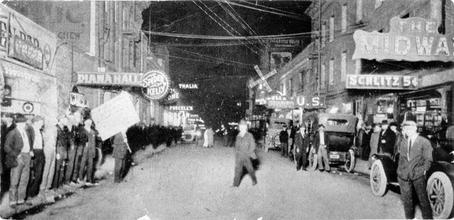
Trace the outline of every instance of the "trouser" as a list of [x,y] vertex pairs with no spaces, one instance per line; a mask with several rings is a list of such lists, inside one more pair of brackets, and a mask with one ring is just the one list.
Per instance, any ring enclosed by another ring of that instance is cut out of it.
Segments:
[[253,167],[251,160],[249,157],[237,157],[235,160],[235,172],[233,186],[239,186],[243,175],[243,169],[245,168],[249,174],[254,184],[258,182],[257,181],[254,168]]
[[76,145],[72,144],[68,153],[68,162],[66,171],[65,176],[65,182],[76,181],[77,179],[79,166],[80,162],[83,152],[82,153],[84,146],[82,145]]
[[90,150],[90,147],[84,147],[82,159],[81,158],[79,173],[78,178],[82,180],[85,176],[86,173],[87,177],[87,181],[92,183],[94,182],[93,178],[94,166],[93,166],[95,154]]
[[10,204],[21,203],[25,202],[27,186],[29,180],[30,172],[30,163],[31,157],[29,153],[21,153],[17,158],[17,166],[11,169],[11,178],[10,191],[9,198]]
[[44,153],[42,149],[34,149],[33,151],[34,155],[34,159],[32,160],[33,164],[33,166],[30,171],[31,175],[30,176],[27,192],[27,197],[31,198],[39,194],[40,185],[43,177],[43,173],[45,162],[45,157]]
[[229,136],[225,135],[223,137],[224,146],[227,146],[229,141],[228,142],[228,137]]
[[281,155],[284,156],[288,156],[288,143],[281,143],[281,149],[282,147],[281,151]]
[[318,159],[319,169],[322,170],[330,171],[330,167],[329,162],[328,155],[326,147],[322,146],[319,146],[318,153]]
[[413,197],[414,192],[416,193],[421,209],[423,219],[433,219],[433,216],[426,189],[426,181],[424,175],[423,177],[413,180],[406,181],[399,178],[398,179],[400,187],[401,194],[401,198],[404,208],[405,215],[406,219],[415,219],[415,206],[416,204]]
[[51,188],[52,186],[53,178],[55,171],[55,148],[51,149],[49,149],[45,148],[44,153],[45,159],[45,163],[43,171],[43,176],[42,181],[40,187],[41,190],[46,190]]
[[55,169],[52,186],[53,188],[57,188],[63,184],[65,171],[65,159],[64,159],[60,157],[60,158],[56,160],[55,165]]
[[305,169],[305,167],[307,163],[307,156],[306,149],[304,148],[296,148],[295,158],[296,162],[296,169],[299,170],[302,168]]
[[114,171],[114,182],[118,183],[119,182],[120,182],[123,177],[125,169],[126,162],[126,158],[125,157],[123,158],[115,158]]

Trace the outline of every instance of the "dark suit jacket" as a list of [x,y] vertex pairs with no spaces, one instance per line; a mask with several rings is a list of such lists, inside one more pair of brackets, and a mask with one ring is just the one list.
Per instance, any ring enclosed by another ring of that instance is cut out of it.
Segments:
[[113,141],[113,151],[112,156],[115,158],[121,159],[125,158],[126,155],[128,150],[127,151],[127,146],[125,142],[122,134],[119,133],[115,135]]
[[[317,133],[315,133],[313,141],[313,145],[316,152],[318,151],[320,144],[320,135],[318,131]],[[329,146],[329,140],[328,136],[326,132],[324,132],[324,141],[326,146]]]
[[391,155],[395,154],[394,153],[394,147],[396,140],[396,135],[392,130],[388,128],[383,134],[381,133],[380,132],[379,143],[379,150],[383,153],[388,153]]
[[400,144],[398,149],[400,154],[399,158],[398,167],[397,171],[398,177],[404,180],[415,180],[423,176],[430,167],[433,160],[432,155],[432,151],[433,151],[431,143],[425,137],[418,136],[412,146],[410,150],[410,159],[407,155],[408,149],[408,140],[404,136]]
[[310,140],[309,135],[305,134],[303,138],[303,135],[299,132],[298,131],[295,135],[295,140],[294,145],[297,150],[297,153],[305,153],[306,151],[306,149],[308,149],[310,144]]
[[[10,131],[7,135],[4,148],[6,154],[5,157],[5,166],[9,168],[12,168],[17,166],[17,158],[18,156],[21,152],[24,145],[22,137],[17,127],[16,128]],[[30,129],[26,129],[26,133],[28,137],[30,144],[30,151],[34,150],[33,149],[33,140],[32,133],[30,133]]]

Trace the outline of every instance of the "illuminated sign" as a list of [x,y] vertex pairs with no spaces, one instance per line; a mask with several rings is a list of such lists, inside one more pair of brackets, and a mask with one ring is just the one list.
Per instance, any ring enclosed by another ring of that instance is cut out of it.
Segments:
[[193,106],[169,106],[169,110],[174,111],[193,111]]
[[358,29],[353,36],[356,47],[353,55],[353,59],[386,60],[390,60],[423,61],[439,61],[452,62],[454,59],[454,36],[442,35],[438,33],[438,28],[436,20],[428,20],[416,17],[402,19],[398,17],[393,17],[390,22],[390,33],[368,32]]
[[155,100],[160,99],[166,96],[169,91],[170,87],[170,81],[166,74],[163,72],[156,70],[154,70],[149,72],[145,73],[142,79],[143,93],[146,97],[152,100]]
[[418,77],[414,76],[396,75],[367,75],[347,74],[346,87],[348,89],[385,89],[390,90],[394,89],[403,90],[410,90],[418,88],[419,82]]
[[77,75],[77,85],[108,85],[129,86],[133,86],[142,87],[142,78],[143,74],[137,73],[132,73],[112,72],[108,73],[100,72],[78,72]]
[[325,105],[325,101],[324,97],[320,97],[316,96],[312,97],[298,96],[295,98],[295,102],[296,106],[306,108],[311,108],[322,107]]
[[198,85],[196,84],[179,84],[179,88],[182,89],[198,89]]

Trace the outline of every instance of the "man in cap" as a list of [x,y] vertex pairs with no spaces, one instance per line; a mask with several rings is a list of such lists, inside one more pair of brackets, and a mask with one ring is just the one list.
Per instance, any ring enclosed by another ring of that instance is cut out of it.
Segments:
[[406,219],[415,219],[415,201],[413,195],[416,195],[420,204],[423,219],[433,219],[432,210],[429,201],[426,189],[426,172],[430,168],[432,161],[432,148],[431,144],[428,140],[417,133],[417,127],[415,121],[405,121],[402,126],[403,138],[398,147],[398,150],[400,154],[399,159],[397,173],[401,194],[401,198],[404,208]]
[[[22,116],[18,116],[16,120],[16,128],[7,134],[5,144],[5,148],[6,156],[5,165],[9,168],[11,168],[11,180],[9,196],[9,201],[11,207],[25,203],[26,194],[30,173],[30,162],[33,155],[33,136],[29,133],[29,129],[26,124],[26,118]],[[30,205],[30,202],[25,204]]]
[[257,183],[255,172],[251,159],[258,159],[255,152],[256,146],[254,138],[251,133],[247,132],[247,123],[245,120],[241,120],[239,124],[239,133],[236,138],[235,145],[235,174],[234,178],[233,187],[238,187],[240,184],[243,171],[244,167],[246,169],[250,176],[254,185],[258,184]]

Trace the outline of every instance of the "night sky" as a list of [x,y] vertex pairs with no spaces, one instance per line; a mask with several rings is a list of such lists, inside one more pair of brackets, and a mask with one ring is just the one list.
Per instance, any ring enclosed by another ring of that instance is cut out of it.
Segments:
[[[231,41],[188,39],[157,36],[152,35],[150,39],[152,43],[168,45],[170,56],[170,76],[174,84],[183,83],[195,83],[199,84],[199,90],[181,90],[183,98],[180,103],[194,106],[194,113],[199,114],[205,121],[209,125],[217,127],[222,123],[238,120],[245,116],[247,93],[246,83],[250,77],[258,77],[252,66],[260,64],[258,53],[259,53],[261,44],[251,41]],[[298,19],[273,14],[219,2],[209,1],[183,1],[179,2],[171,1],[164,2],[152,2],[149,8],[142,12],[144,21],[141,29],[162,32],[188,34],[230,36],[231,34],[241,36],[283,34],[307,32],[311,30],[309,17],[303,14],[310,2],[306,1],[259,1],[257,6],[255,1],[238,1],[232,2],[256,8],[272,7],[289,13],[294,13],[299,15]],[[252,29],[240,24],[240,16]],[[228,44],[231,46],[210,46],[214,44]],[[221,25],[215,22],[212,18],[216,19]]]

